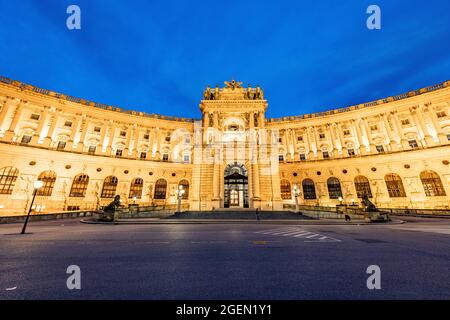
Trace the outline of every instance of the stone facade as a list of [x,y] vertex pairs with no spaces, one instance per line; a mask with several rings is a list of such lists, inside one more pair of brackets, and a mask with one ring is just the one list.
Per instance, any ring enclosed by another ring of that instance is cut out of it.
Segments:
[[279,210],[295,203],[294,186],[299,190],[297,202],[304,205],[334,206],[340,203],[360,203],[359,198],[366,192],[378,206],[397,208],[423,208],[448,209],[450,205],[450,91],[449,82],[373,102],[315,114],[275,119],[264,118],[268,105],[261,88],[245,88],[237,81],[226,82],[224,87],[206,88],[200,106],[203,119],[176,118],[124,110],[64,95],[0,77],[0,215],[22,214],[27,211],[33,191],[33,182],[38,179],[45,182],[36,197],[35,210],[41,212],[94,209],[111,201],[112,195],[120,194],[125,205],[135,203],[140,205],[173,206],[177,203],[177,189],[181,183],[186,192],[181,203],[192,210],[212,210],[222,208],[260,208],[264,210]]

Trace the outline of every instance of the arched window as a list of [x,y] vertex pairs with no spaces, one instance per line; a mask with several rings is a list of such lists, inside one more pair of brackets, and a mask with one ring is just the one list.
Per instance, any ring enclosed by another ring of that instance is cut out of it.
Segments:
[[327,181],[327,187],[330,199],[339,199],[339,197],[342,197],[342,193],[341,186],[339,179],[338,179],[334,177],[330,177]]
[[386,187],[387,187],[389,195],[391,198],[398,197],[406,197],[405,189],[404,188],[401,177],[399,175],[391,173],[386,175],[385,178]]
[[101,198],[112,198],[116,195],[116,191],[118,183],[118,181],[117,177],[113,176],[108,176],[104,181],[101,196]]
[[89,183],[89,176],[85,174],[80,174],[76,176],[75,177],[73,181],[69,197],[85,197],[87,188]]
[[314,199],[318,198],[316,196],[315,186],[313,180],[309,179],[304,179],[306,180],[303,180],[302,184],[304,199]]
[[37,196],[48,196],[48,197],[52,195],[52,193],[56,179],[56,173],[53,171],[44,171],[39,175],[38,180],[42,181],[43,185],[36,193]]
[[143,186],[144,182],[143,179],[139,178],[136,178],[132,180],[130,188],[129,198],[132,198],[136,197],[137,199],[141,199],[142,197]]
[[183,200],[187,200],[189,197],[189,182],[186,180],[184,179],[179,182],[179,186],[182,186],[184,191],[185,191],[182,197]]
[[372,198],[372,194],[369,181],[365,176],[357,176],[356,178],[355,176],[354,182],[358,198],[362,199],[365,194],[366,196],[367,194],[368,198]]
[[12,193],[15,183],[18,177],[19,173],[18,169],[14,167],[5,167],[1,169],[0,170],[0,194],[6,194],[8,195]]
[[280,181],[281,197],[284,200],[290,200],[292,199],[291,186],[289,181],[285,179],[284,179]]
[[426,196],[446,196],[446,193],[440,178],[438,174],[436,172],[428,170],[429,171],[424,171],[420,174],[420,178],[422,182]]
[[160,179],[156,181],[154,195],[154,199],[166,199],[167,185],[167,184],[166,180],[162,179]]

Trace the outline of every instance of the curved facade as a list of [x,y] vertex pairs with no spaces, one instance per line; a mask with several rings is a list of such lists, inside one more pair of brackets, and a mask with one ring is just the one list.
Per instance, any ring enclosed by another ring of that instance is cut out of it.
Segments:
[[226,82],[223,88],[206,88],[200,106],[202,119],[175,118],[124,110],[64,95],[0,77],[0,215],[22,214],[26,212],[33,192],[33,182],[38,179],[45,183],[36,196],[35,210],[41,212],[94,209],[111,201],[114,195],[119,194],[125,204],[171,206],[177,203],[176,191],[181,184],[186,191],[182,198],[183,205],[193,210],[212,210],[222,208],[260,208],[264,210],[278,210],[295,203],[293,191],[297,186],[299,204],[333,206],[340,203],[359,203],[362,196],[368,195],[376,205],[383,207],[448,209],[450,205],[450,82],[369,103],[313,114],[275,119],[264,118],[267,105],[262,88],[244,88],[236,81]]

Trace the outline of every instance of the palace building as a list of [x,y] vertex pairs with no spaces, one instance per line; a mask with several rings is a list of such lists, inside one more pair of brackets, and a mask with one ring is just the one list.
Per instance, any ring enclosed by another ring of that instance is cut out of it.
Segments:
[[164,208],[176,208],[179,185],[183,187],[182,204],[184,210],[207,211],[228,208],[260,208],[264,210],[280,210],[292,207],[296,199],[300,205],[323,206],[358,203],[365,194],[380,208],[411,208],[450,209],[450,81],[372,102],[319,113],[272,119],[264,117],[268,104],[261,87],[245,87],[233,80],[220,87],[206,88],[200,103],[202,119],[178,118],[120,109],[46,90],[0,76],[0,216],[26,214],[34,191],[33,183],[40,179],[44,185],[36,192],[35,211],[48,213],[65,211],[92,210],[109,203],[115,195],[120,195],[124,205],[134,204]]

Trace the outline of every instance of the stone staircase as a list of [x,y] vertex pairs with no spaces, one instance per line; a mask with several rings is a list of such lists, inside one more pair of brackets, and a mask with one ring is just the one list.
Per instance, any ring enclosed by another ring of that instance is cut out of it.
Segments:
[[[208,219],[231,220],[256,220],[256,215],[254,209],[221,209],[219,210],[206,212],[194,211],[189,211],[180,213],[176,213],[172,215],[166,217],[165,219]],[[296,213],[284,211],[277,212],[275,211],[266,212],[268,211],[263,211],[259,213],[260,220],[314,220],[314,218],[302,215],[301,213]]]

